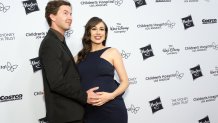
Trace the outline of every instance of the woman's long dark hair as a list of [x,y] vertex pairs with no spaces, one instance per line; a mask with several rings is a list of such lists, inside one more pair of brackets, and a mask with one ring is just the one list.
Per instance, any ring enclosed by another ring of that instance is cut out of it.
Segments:
[[104,21],[101,18],[97,17],[92,17],[87,23],[85,26],[85,31],[82,39],[82,43],[83,47],[79,52],[77,56],[77,63],[79,63],[85,59],[87,55],[91,50],[92,49],[91,38],[91,32],[90,34],[91,29],[101,22],[104,24],[105,28],[105,40],[101,43],[105,46],[108,33],[108,28]]

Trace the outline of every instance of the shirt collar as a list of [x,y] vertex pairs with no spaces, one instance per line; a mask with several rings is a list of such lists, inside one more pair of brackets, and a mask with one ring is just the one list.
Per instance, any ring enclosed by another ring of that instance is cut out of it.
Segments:
[[50,28],[52,32],[54,32],[59,39],[60,40],[63,42],[64,42],[65,37],[59,32],[57,30]]

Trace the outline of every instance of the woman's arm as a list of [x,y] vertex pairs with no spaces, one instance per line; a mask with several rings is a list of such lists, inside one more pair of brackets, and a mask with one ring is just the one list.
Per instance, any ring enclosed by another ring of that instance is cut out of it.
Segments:
[[116,97],[123,93],[124,93],[124,92],[128,87],[129,86],[127,73],[125,69],[121,54],[120,54],[118,50],[114,48],[110,48],[109,50],[110,50],[107,56],[111,57],[106,60],[108,60],[114,65],[115,69],[117,72],[119,79],[120,84],[117,89],[113,92],[112,93],[104,92],[98,92],[97,94],[101,95],[99,99],[99,102],[93,105],[98,106],[100,106],[109,101],[114,99]]

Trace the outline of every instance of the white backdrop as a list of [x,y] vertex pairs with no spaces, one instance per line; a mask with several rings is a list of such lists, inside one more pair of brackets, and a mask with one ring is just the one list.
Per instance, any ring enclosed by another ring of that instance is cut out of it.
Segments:
[[[94,16],[98,16],[106,22],[109,28],[109,36],[107,42],[107,46],[114,47],[120,51],[124,61],[129,78],[130,85],[124,96],[129,116],[129,123],[218,123],[218,82],[218,39],[217,35],[218,27],[217,21],[218,17],[218,0],[70,0],[73,7],[73,24],[71,29],[66,34],[68,46],[74,55],[81,49],[81,40],[84,30],[84,26],[89,19]],[[39,60],[37,59],[39,46],[48,29],[47,23],[44,17],[44,10],[48,0],[0,0],[0,78],[1,82],[0,91],[0,123],[44,123],[45,112],[45,108],[43,96],[43,86]]]

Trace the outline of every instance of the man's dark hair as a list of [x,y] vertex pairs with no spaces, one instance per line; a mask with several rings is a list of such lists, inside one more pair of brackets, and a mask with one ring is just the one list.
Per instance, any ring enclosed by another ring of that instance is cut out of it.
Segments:
[[70,2],[69,2],[65,0],[53,0],[48,2],[46,7],[45,10],[45,17],[49,26],[51,26],[51,21],[52,21],[50,17],[50,14],[52,14],[56,15],[60,7],[60,6],[65,5],[67,5],[71,7],[71,6]]

